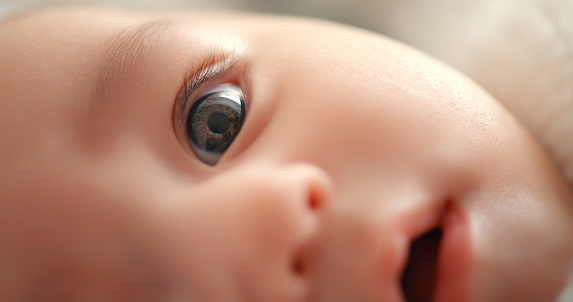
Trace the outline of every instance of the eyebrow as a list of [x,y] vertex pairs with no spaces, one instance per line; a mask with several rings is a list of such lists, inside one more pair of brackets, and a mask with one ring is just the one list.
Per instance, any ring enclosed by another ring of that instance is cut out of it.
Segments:
[[130,27],[113,35],[106,44],[101,58],[96,87],[96,100],[105,99],[110,89],[120,85],[130,84],[134,80],[132,76],[137,74],[142,70],[146,63],[153,48],[160,46],[165,37],[168,28],[171,23],[166,20],[155,20],[138,25]]

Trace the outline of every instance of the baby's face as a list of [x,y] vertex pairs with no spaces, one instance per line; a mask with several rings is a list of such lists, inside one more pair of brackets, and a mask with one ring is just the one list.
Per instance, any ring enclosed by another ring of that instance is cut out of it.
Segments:
[[564,181],[544,152],[501,106],[461,76],[409,48],[373,34],[331,24],[287,18],[205,13],[139,14],[102,10],[75,9],[39,13],[6,23],[0,29],[0,272],[0,300],[21,301],[75,300],[80,301],[324,301],[550,301],[558,294],[573,263],[573,199]]

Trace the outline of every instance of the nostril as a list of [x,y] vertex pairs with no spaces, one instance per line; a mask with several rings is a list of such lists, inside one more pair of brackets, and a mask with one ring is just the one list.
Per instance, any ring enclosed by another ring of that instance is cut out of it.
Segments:
[[314,211],[321,209],[326,205],[333,189],[333,185],[331,177],[326,172],[315,166],[307,164],[295,164],[289,166],[285,171],[284,169],[282,175],[287,175],[291,183],[297,187],[298,194],[303,193],[302,195],[297,195],[296,198],[304,198],[304,202],[303,205],[308,209]]
[[296,254],[294,258],[291,265],[291,269],[295,275],[302,276],[306,274],[306,267],[303,260],[301,255],[300,254]]
[[311,191],[308,197],[308,204],[309,208],[313,210],[317,210],[321,207],[323,202],[322,197],[319,193],[313,190],[314,191]]
[[331,181],[325,176],[321,173],[316,173],[312,180],[307,183],[308,187],[307,190],[307,205],[311,210],[315,211],[320,209],[325,206],[326,201],[329,197],[332,187]]
[[407,301],[414,302],[430,301],[434,293],[437,275],[437,264],[439,248],[442,237],[442,230],[439,228],[435,228],[412,242],[408,262],[404,270],[401,282],[404,295]]

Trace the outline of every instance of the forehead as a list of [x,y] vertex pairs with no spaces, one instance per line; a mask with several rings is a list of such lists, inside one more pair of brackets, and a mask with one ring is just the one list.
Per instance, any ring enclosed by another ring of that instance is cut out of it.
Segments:
[[74,122],[86,111],[96,74],[95,70],[102,50],[102,43],[114,30],[114,22],[124,22],[113,19],[109,22],[95,21],[90,12],[82,11],[67,12],[63,11],[38,11],[9,20],[0,26],[0,38],[3,42],[0,51],[0,124],[0,139],[3,143],[0,152],[0,160],[3,166],[17,165],[18,161],[37,161],[33,166],[39,168],[45,164],[47,156],[54,156],[69,147],[69,137],[74,136]]

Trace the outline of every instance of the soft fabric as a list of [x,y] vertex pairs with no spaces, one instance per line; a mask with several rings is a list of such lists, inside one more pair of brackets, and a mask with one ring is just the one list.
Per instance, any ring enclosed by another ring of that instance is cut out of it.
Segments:
[[573,273],[572,273],[569,279],[568,285],[566,287],[562,293],[560,297],[557,302],[573,302]]

